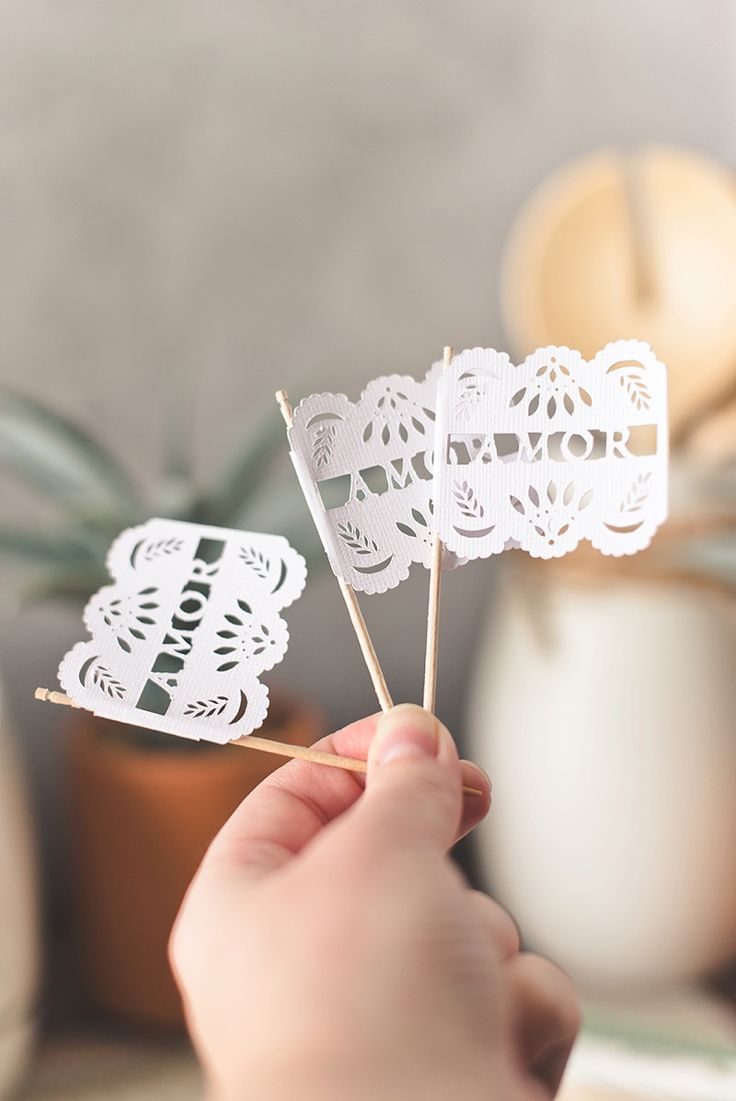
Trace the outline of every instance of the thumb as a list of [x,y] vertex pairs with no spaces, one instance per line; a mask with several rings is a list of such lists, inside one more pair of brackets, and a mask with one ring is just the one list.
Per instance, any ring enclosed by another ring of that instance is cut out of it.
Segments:
[[353,826],[360,839],[354,835],[354,843],[381,854],[383,860],[390,853],[414,853],[421,849],[444,854],[455,840],[462,811],[462,786],[460,765],[456,748],[451,735],[435,716],[415,705],[405,704],[395,707],[380,717],[369,751],[366,792],[354,809]]

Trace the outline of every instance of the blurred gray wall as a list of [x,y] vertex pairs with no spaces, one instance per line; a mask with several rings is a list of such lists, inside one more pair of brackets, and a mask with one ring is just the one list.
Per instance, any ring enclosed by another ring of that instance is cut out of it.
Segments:
[[[688,143],[733,160],[734,8],[727,0],[572,0],[550,4],[525,0],[449,0],[266,2],[0,0],[0,374],[92,424],[144,479],[158,462],[162,419],[178,387],[196,387],[196,463],[211,472],[253,424],[277,385],[287,385],[295,399],[317,387],[342,389],[355,398],[366,379],[383,372],[421,373],[447,342],[459,347],[502,342],[496,298],[498,258],[509,220],[531,187],[554,166],[589,147],[654,139]],[[28,702],[35,683],[52,684],[59,654],[79,633],[71,615],[47,607],[18,615],[10,608],[13,578],[3,567],[6,608],[0,626],[0,662],[28,757],[37,801],[53,818],[57,761],[53,736],[64,716]],[[315,695],[336,723],[375,707],[335,584],[324,574],[290,614],[292,647],[276,678]],[[459,723],[476,629],[496,571],[486,562],[447,578],[443,612],[440,713]],[[427,578],[417,575],[397,592],[366,602],[368,617],[396,699],[419,697]]]

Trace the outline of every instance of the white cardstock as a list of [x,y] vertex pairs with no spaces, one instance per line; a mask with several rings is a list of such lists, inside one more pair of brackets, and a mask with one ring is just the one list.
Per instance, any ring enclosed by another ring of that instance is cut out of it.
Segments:
[[[429,566],[435,525],[432,501],[432,468],[435,427],[436,385],[443,364],[435,364],[422,382],[406,376],[385,376],[371,381],[356,404],[341,394],[314,394],[297,405],[289,433],[292,460],[304,494],[334,573],[358,591],[368,593],[385,592],[407,578],[412,564]],[[449,554],[442,564],[446,567],[456,564]]]
[[478,348],[457,354],[442,376],[438,391],[436,429],[435,509],[438,532],[446,548],[470,560],[502,552],[508,545],[520,547],[536,558],[562,557],[585,539],[605,555],[629,555],[644,549],[666,516],[668,455],[666,370],[646,343],[619,340],[600,351],[590,362],[568,347],[540,348],[516,367],[504,353]]
[[268,712],[268,691],[258,677],[283,659],[288,645],[287,625],[278,613],[299,598],[306,581],[306,563],[283,537],[238,531],[155,518],[144,525],[124,531],[111,546],[107,565],[114,583],[99,590],[88,603],[83,618],[92,640],[79,643],[61,660],[59,682],[75,703],[104,717],[194,739],[225,743],[260,727]]

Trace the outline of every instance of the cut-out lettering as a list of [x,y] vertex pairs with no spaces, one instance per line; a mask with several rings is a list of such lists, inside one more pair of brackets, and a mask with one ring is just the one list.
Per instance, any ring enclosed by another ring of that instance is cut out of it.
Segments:
[[114,582],[93,596],[84,614],[92,639],[76,645],[62,661],[58,677],[73,701],[103,716],[187,737],[223,742],[250,732],[263,722],[268,706],[268,692],[258,677],[283,658],[287,644],[286,626],[279,613],[302,592],[306,573],[302,558],[280,537],[206,527],[177,521],[155,520],[123,533],[111,548],[108,564]]
[[[360,592],[384,592],[407,577],[412,564],[430,565],[433,525],[422,526],[415,516],[431,517],[436,383],[442,365],[438,363],[421,383],[409,377],[392,376],[372,381],[356,404],[339,394],[317,394],[308,398],[295,408],[289,435],[293,463],[334,572]],[[444,565],[454,565],[453,556],[447,554]]]
[[516,544],[538,558],[564,555],[585,538],[604,554],[631,554],[644,548],[667,514],[667,412],[666,371],[646,344],[623,340],[604,349],[589,362],[568,348],[541,348],[516,367],[505,354],[478,348],[458,354],[441,377],[438,390],[435,451],[441,458],[435,470],[434,499],[437,528],[445,546],[456,555],[468,558],[484,557]]

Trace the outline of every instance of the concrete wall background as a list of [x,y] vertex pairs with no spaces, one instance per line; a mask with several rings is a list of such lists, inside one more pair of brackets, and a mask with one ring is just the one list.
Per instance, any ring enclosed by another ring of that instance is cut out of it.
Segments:
[[[319,386],[357,395],[366,379],[386,371],[421,373],[447,342],[459,347],[503,342],[495,293],[499,254],[510,218],[532,186],[550,169],[578,152],[603,145],[656,139],[688,143],[734,160],[734,7],[728,0],[645,0],[633,6],[605,0],[543,4],[528,0],[408,0],[196,3],[190,0],[131,2],[0,0],[0,377],[40,394],[94,426],[144,479],[159,458],[162,419],[177,387],[193,386],[196,397],[195,454],[201,471],[216,469],[225,445],[248,433],[277,385],[287,385],[296,399]],[[52,683],[58,656],[80,630],[72,614],[47,607],[19,614],[13,610],[14,576],[3,566],[0,660],[47,838],[53,835],[59,782],[55,736],[64,715],[29,702],[35,683]],[[324,574],[291,613],[292,647],[276,678],[315,695],[337,724],[373,708],[371,692],[334,583]],[[486,562],[449,578],[444,596],[440,711],[459,725],[473,643],[497,566]],[[397,699],[416,698],[420,692],[426,578],[417,575],[397,592],[369,602],[366,613]],[[25,498],[6,487],[0,511],[23,515]]]

